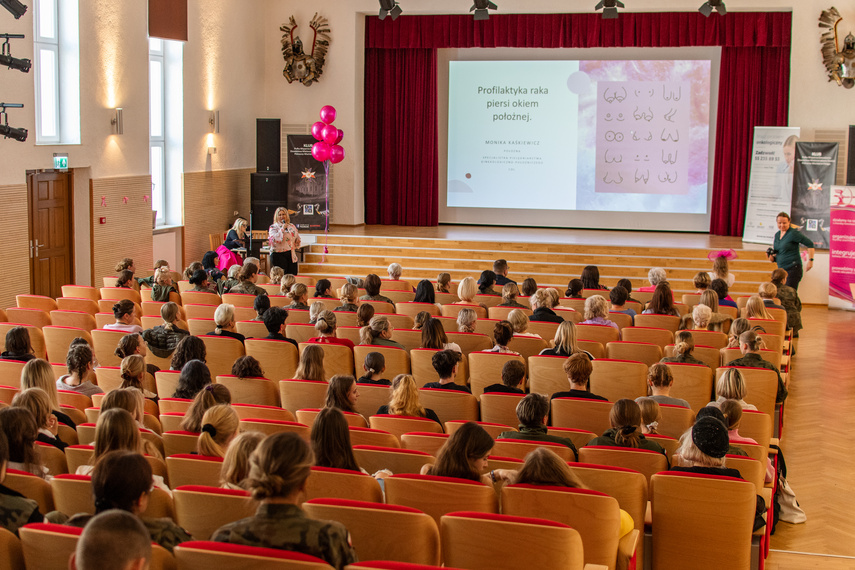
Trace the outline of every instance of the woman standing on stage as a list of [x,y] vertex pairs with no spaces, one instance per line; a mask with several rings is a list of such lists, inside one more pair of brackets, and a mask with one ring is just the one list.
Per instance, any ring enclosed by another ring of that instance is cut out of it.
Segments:
[[302,244],[296,226],[290,223],[290,218],[287,208],[280,207],[275,210],[272,224],[269,228],[269,244],[271,248],[270,261],[271,267],[276,266],[282,268],[285,274],[298,275],[298,267],[296,250]]
[[798,244],[804,244],[808,248],[809,260],[804,271],[809,271],[813,266],[815,251],[813,241],[801,233],[791,225],[790,216],[784,212],[780,212],[776,219],[778,230],[775,234],[773,246],[774,253],[767,253],[768,260],[775,262],[778,267],[787,271],[786,285],[797,290],[803,275],[803,268]]

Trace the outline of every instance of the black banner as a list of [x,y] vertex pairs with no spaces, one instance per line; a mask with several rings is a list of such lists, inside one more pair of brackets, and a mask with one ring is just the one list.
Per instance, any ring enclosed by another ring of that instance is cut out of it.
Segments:
[[802,233],[814,242],[815,249],[829,249],[830,205],[831,186],[836,183],[836,175],[839,143],[809,142],[797,142],[791,216],[792,223],[800,227]]
[[291,222],[301,230],[321,230],[325,228],[326,218],[329,212],[329,205],[326,199],[326,179],[323,164],[312,157],[312,145],[317,141],[310,135],[287,135],[288,164],[288,182],[287,205],[290,212]]

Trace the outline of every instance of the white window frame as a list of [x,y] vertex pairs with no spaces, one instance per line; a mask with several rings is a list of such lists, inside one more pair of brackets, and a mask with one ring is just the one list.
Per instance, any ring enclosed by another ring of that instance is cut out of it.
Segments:
[[[156,169],[154,162],[154,148],[159,148],[161,160],[160,169],[160,180],[152,179],[152,208],[157,207],[156,226],[164,225],[166,218],[166,179],[165,175],[167,158],[166,153],[165,126],[165,60],[163,46],[163,40],[156,38],[149,39],[150,106],[150,158],[151,162],[150,172],[154,173]],[[153,83],[153,63],[158,63],[160,67],[160,90],[156,92]],[[160,110],[160,121],[156,126],[153,111],[155,103],[159,104]],[[154,132],[155,126],[159,128],[160,134],[155,136]]]
[[[153,38],[149,38],[150,108],[150,171],[152,175],[152,208],[157,205],[156,226],[176,226],[183,224],[183,199],[182,176],[184,164],[183,55],[183,42]],[[161,164],[155,164],[155,148],[162,159]],[[155,79],[152,74],[156,73],[155,62],[159,69],[159,77]]]
[[[60,55],[59,38],[59,17],[58,0],[34,0],[34,65],[36,144],[59,144],[62,139],[60,104],[62,87],[59,78]],[[43,106],[44,92],[45,87],[41,79],[44,66],[42,52],[53,52],[54,64],[52,71],[54,90],[52,90],[55,133],[51,135],[46,135],[42,132],[44,128],[43,119],[45,110]],[[45,9],[53,12],[52,30],[42,30],[41,22]]]

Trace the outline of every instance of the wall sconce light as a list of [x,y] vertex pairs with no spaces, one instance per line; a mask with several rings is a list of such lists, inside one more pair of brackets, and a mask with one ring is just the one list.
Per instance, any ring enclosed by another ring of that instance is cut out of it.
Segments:
[[114,111],[115,111],[114,115],[111,120],[111,124],[115,126],[116,129],[115,134],[122,135],[123,133],[123,108],[115,108]]
[[210,113],[209,123],[210,127],[210,133],[220,133],[220,125],[219,110],[212,110]]
[[214,141],[213,133],[208,133],[206,142],[207,148],[207,153],[210,155],[216,154],[217,150]]

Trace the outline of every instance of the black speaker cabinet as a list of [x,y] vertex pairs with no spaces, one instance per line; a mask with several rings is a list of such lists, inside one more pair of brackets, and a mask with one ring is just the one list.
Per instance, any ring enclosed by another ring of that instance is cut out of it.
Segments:
[[267,231],[273,222],[273,216],[276,209],[284,204],[280,202],[252,202],[252,231]]
[[251,176],[251,195],[250,197],[252,202],[278,202],[282,206],[286,206],[287,198],[287,174],[283,173],[253,173]]
[[257,145],[256,149],[257,157],[257,166],[256,170],[259,172],[281,172],[281,119],[259,119],[257,121]]

